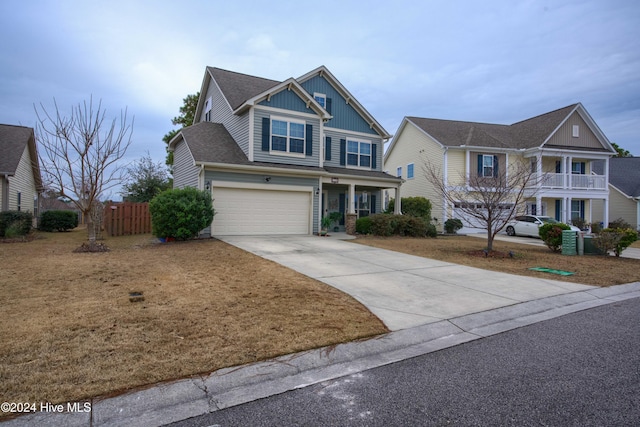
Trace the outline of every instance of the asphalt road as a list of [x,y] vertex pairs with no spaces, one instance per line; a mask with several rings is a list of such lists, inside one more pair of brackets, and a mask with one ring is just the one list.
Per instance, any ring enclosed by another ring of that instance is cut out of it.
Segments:
[[640,299],[636,298],[568,315],[411,359],[209,414],[171,425],[182,426],[439,426],[640,426]]

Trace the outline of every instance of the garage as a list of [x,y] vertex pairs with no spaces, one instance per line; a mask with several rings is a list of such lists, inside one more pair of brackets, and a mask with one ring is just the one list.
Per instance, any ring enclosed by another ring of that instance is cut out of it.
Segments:
[[213,235],[253,235],[276,234],[310,234],[312,218],[312,192],[307,188],[299,187],[299,188],[272,186],[268,189],[242,188],[229,188],[217,186],[213,188],[213,194],[215,214],[213,224]]

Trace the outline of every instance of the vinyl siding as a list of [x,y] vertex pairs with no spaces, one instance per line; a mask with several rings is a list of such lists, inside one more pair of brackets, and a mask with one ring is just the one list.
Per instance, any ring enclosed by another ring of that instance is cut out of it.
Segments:
[[441,225],[442,211],[442,200],[435,188],[427,181],[423,168],[428,162],[437,170],[442,170],[444,151],[442,147],[425,134],[417,129],[413,124],[408,123],[396,137],[393,150],[386,159],[384,169],[390,174],[395,176],[397,167],[402,166],[403,179],[406,179],[407,164],[414,163],[414,179],[406,180],[401,187],[401,197],[425,197],[432,202],[432,216],[438,218]]
[[[288,164],[308,166],[319,166],[320,151],[320,120],[301,116],[285,111],[271,111],[259,109],[255,109],[254,116],[254,161],[259,162],[264,162]],[[272,116],[276,116],[288,119],[303,120],[308,125],[313,125],[312,144],[312,156],[298,157],[293,156],[272,154],[267,151],[262,151],[262,119],[266,117],[269,118]]]
[[[212,98],[211,122],[218,123],[222,123],[230,134],[238,144],[248,158],[249,156],[249,114],[247,113],[238,116],[233,113],[226,100],[222,95],[214,81],[210,82],[205,99]],[[205,121],[205,111],[203,110],[198,122]]]
[[[352,138],[352,139],[365,142],[368,141],[376,145],[376,168],[371,170],[383,171],[383,144],[382,139],[375,135],[360,135],[350,134],[340,130],[327,128],[325,126],[324,131],[324,137],[331,137],[331,160],[324,160],[324,166],[335,167],[346,167],[340,163],[340,140]],[[322,154],[324,157],[324,138],[322,138],[323,149]]]
[[272,96],[267,101],[266,99],[258,104],[267,107],[312,114],[316,114],[311,108],[307,108],[306,103],[295,92],[285,89]]
[[[265,184],[265,174],[240,173],[236,172],[217,171],[205,170],[205,181],[223,181],[236,183],[257,184]],[[313,178],[290,176],[282,176],[267,174],[271,178],[268,185],[279,186],[277,185],[296,186],[314,187],[314,191],[319,188],[319,178]],[[319,220],[318,216],[319,204],[319,197],[314,195],[313,198],[313,232],[317,234],[317,230]],[[214,210],[215,208],[215,187],[212,191],[214,202]],[[286,215],[285,211],[282,215]],[[259,221],[258,217],[255,221]]]
[[[568,147],[574,148],[605,149],[580,115],[575,111],[567,120],[553,135],[545,145]],[[573,126],[575,125],[579,126],[579,137],[573,137]]]
[[31,162],[31,159],[27,145],[25,148],[19,162],[14,176],[9,177],[8,196],[8,210],[18,210],[18,193],[21,193],[21,198],[20,210],[34,213],[34,199],[37,195]]
[[180,188],[191,187],[198,188],[198,181],[199,169],[194,164],[193,158],[185,142],[181,141],[176,144],[174,152],[173,179],[173,188]]
[[638,229],[637,216],[638,202],[628,198],[621,193],[617,189],[610,187],[609,200],[609,221],[613,221],[619,218],[622,218],[631,225],[633,229]]
[[[447,151],[447,185],[461,185],[465,183],[466,179],[466,152],[462,150],[450,150]],[[473,157],[470,158],[470,165],[471,173],[474,173],[474,167],[477,161],[473,162]]]

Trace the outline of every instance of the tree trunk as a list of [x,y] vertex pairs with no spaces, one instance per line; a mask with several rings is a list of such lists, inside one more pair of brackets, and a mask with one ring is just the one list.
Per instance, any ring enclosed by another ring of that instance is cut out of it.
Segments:
[[90,245],[92,245],[96,243],[95,223],[94,223],[91,212],[89,212],[85,214],[85,218],[87,219],[87,224],[88,240]]
[[490,226],[489,228],[488,226],[487,233],[487,249],[488,251],[492,251],[493,246],[493,242],[494,238],[493,233]]

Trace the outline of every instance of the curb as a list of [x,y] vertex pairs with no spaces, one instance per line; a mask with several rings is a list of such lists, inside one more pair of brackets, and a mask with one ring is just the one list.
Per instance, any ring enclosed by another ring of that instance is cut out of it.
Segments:
[[397,362],[568,314],[629,299],[640,297],[640,282],[604,288],[597,288],[531,301],[393,332],[363,341],[351,342],[283,356],[273,359],[242,366],[222,369],[209,374],[157,385],[114,397],[91,400],[91,412],[55,413],[34,413],[2,422],[2,427],[27,426],[158,426],[186,419],[370,369]]

